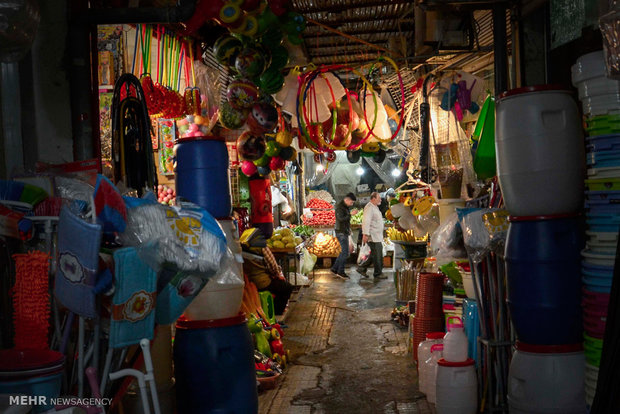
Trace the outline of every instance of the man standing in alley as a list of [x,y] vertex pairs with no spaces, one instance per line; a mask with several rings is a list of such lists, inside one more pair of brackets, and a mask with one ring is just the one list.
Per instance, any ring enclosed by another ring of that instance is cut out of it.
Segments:
[[349,256],[349,237],[351,233],[351,227],[350,223],[351,217],[350,209],[356,200],[354,193],[348,193],[341,202],[336,205],[335,212],[336,217],[335,232],[341,247],[341,252],[330,271],[335,274],[343,278],[348,279],[349,277],[345,272],[345,267],[346,261]]
[[382,274],[383,264],[383,244],[382,246],[384,227],[384,220],[379,207],[381,203],[380,193],[374,192],[371,195],[370,202],[364,207],[362,226],[362,242],[368,244],[371,250],[370,256],[368,260],[357,268],[358,273],[366,277],[368,268],[372,264],[374,268],[373,276],[378,279],[386,279],[387,277]]

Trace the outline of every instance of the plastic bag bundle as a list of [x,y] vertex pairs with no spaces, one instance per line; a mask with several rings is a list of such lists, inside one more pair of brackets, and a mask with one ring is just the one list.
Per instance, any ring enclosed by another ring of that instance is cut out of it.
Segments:
[[457,212],[463,234],[464,242],[471,258],[475,262],[480,262],[487,253],[494,250],[505,243],[508,227],[508,211],[499,209],[457,208]]
[[303,248],[302,251],[301,265],[301,269],[300,269],[302,274],[307,275],[311,273],[315,265],[317,260],[317,256],[311,253],[305,248]]
[[431,249],[432,253],[437,259],[437,264],[440,265],[451,262],[455,259],[468,257],[465,249],[462,232],[457,213],[453,213],[448,219],[443,222],[431,236]]
[[202,277],[210,278],[219,270],[221,260],[227,250],[225,235],[216,221],[209,213],[197,206],[189,204],[183,204],[182,208],[165,206],[145,200],[125,197],[128,209],[126,230],[120,237],[122,243],[127,246],[134,246],[138,248],[140,256],[155,269],[159,270],[162,264],[166,262],[175,264],[179,270],[189,272],[198,272]]

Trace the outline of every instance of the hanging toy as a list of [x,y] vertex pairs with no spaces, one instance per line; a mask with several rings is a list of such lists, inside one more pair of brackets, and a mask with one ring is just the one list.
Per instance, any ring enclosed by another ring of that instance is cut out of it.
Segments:
[[247,78],[254,78],[260,76],[265,69],[265,57],[256,48],[246,47],[236,56],[234,67],[241,76]]
[[229,104],[236,109],[249,109],[255,104],[259,97],[259,92],[257,87],[251,82],[247,80],[235,80],[230,83],[227,89],[227,99]]
[[262,157],[265,152],[266,145],[265,143],[265,139],[261,136],[252,135],[248,130],[239,136],[237,143],[237,148],[239,157],[245,160],[253,161],[258,159]]
[[200,92],[199,88],[195,87],[190,87],[185,89],[184,95],[184,99],[186,111],[187,114],[194,115],[200,115],[201,111],[201,101]]
[[270,157],[274,157],[279,155],[281,151],[281,147],[280,146],[277,142],[273,140],[269,140],[268,142],[267,140],[265,154]]
[[265,167],[269,165],[271,157],[270,158],[267,154],[263,154],[260,158],[252,162],[258,167]]
[[237,56],[243,49],[243,43],[237,38],[229,35],[225,35],[217,39],[213,47],[213,52],[216,59],[222,65],[229,67],[234,67]]
[[271,131],[276,127],[278,119],[278,113],[276,108],[272,105],[265,103],[258,103],[253,106],[248,117],[247,124],[254,133],[260,134]]
[[219,120],[224,128],[233,130],[238,129],[242,127],[246,120],[248,115],[246,110],[239,110],[234,108],[227,102],[222,102],[219,113]]
[[332,163],[337,160],[336,159],[337,157],[335,152],[327,152],[326,157],[327,161],[331,163]]
[[271,158],[269,165],[270,169],[274,171],[281,170],[284,168],[285,164],[285,160],[278,156]]
[[296,157],[297,154],[295,149],[293,147],[289,146],[287,147],[281,148],[279,156],[285,160],[288,161],[293,161]]

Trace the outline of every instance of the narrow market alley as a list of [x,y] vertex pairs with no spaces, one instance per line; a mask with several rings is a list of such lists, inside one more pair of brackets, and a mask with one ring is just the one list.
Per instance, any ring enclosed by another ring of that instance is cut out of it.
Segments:
[[434,413],[434,410],[418,390],[416,369],[407,350],[407,330],[390,321],[390,312],[394,305],[395,296],[391,273],[386,280],[375,281],[363,278],[353,270],[349,270],[350,280],[344,280],[334,277],[328,270],[316,270],[312,284],[302,289],[285,316],[285,341],[290,350],[293,363],[275,389],[263,392],[259,397],[259,414],[290,414],[318,413],[335,414],[358,413],[419,414]]

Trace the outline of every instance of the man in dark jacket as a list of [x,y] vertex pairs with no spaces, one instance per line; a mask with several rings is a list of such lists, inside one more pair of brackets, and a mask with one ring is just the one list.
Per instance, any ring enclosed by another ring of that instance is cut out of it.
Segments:
[[331,269],[331,272],[343,278],[350,278],[345,272],[345,267],[346,261],[349,256],[349,236],[351,233],[351,227],[350,223],[351,217],[350,209],[356,200],[354,193],[348,193],[341,202],[336,205],[335,212],[336,218],[335,233],[341,247],[341,253],[335,261]]

